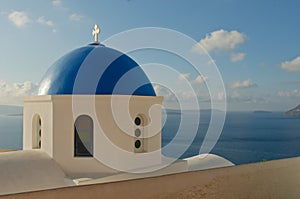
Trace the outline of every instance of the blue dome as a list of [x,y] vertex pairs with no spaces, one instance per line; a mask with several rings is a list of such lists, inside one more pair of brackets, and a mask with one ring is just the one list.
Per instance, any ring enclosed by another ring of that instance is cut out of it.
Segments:
[[154,89],[148,78],[141,67],[132,59],[128,56],[118,51],[100,44],[92,44],[85,47],[78,48],[63,56],[52,65],[41,80],[38,95],[67,95],[74,94],[97,95],[113,94],[128,95],[156,96]]

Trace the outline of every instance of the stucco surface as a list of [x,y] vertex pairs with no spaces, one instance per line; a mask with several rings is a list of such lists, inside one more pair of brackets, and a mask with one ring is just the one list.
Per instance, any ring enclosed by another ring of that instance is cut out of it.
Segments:
[[27,193],[3,196],[3,199],[40,199],[65,198],[63,199],[102,198],[110,199],[120,198],[124,199],[145,198],[168,199],[169,198],[175,199],[194,198],[220,198],[224,199],[231,198],[276,198],[299,198],[300,192],[300,174],[299,170],[300,166],[300,157],[297,158],[287,159],[243,165],[214,169],[188,172],[149,178],[110,183],[71,187]]
[[26,192],[30,191],[63,187],[74,185],[74,183],[66,178],[64,173],[56,163],[45,153],[39,150],[28,150],[24,151],[16,151],[12,152],[0,153],[0,195],[14,193]]
[[191,171],[207,169],[223,167],[229,166],[233,166],[234,164],[228,160],[219,156],[212,154],[203,154],[199,155],[184,159],[185,160],[187,161],[188,166],[188,170]]

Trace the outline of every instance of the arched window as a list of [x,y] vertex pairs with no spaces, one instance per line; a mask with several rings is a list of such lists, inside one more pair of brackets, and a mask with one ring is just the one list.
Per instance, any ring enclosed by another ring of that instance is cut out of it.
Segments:
[[93,121],[91,117],[86,115],[80,115],[76,120],[74,126],[74,156],[77,157],[89,157],[93,156]]
[[42,123],[40,115],[36,114],[37,115],[34,115],[32,123],[32,148],[35,149],[40,149],[42,144],[41,142],[42,130]]

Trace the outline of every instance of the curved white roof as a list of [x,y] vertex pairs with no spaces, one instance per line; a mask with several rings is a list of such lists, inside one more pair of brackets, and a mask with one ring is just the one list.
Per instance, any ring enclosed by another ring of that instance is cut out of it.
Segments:
[[54,188],[69,186],[74,185],[72,181],[65,178],[65,174],[57,164],[45,153],[39,150],[26,150],[24,151],[20,151],[0,153],[0,195],[16,193],[31,191]]
[[228,160],[217,155],[211,154],[203,154],[199,155],[184,159],[185,160],[187,161],[188,167],[188,171],[192,171],[206,169],[216,168],[230,166],[234,166],[234,164]]

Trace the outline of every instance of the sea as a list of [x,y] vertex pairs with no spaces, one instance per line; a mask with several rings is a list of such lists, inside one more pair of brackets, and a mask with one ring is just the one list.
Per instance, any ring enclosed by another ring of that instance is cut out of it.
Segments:
[[[225,123],[220,135],[210,153],[224,157],[237,165],[278,159],[295,157],[300,156],[300,117],[293,117],[285,116],[283,112],[234,112],[228,111],[226,115]],[[198,128],[195,128],[194,124],[187,122],[181,127],[188,135],[193,134],[193,138],[184,139],[184,133],[181,139],[174,140],[181,124],[180,121],[184,114],[185,119],[192,121],[198,114],[194,111],[188,111],[182,113],[178,111],[166,111],[163,116],[164,124],[162,131],[162,151],[164,155],[177,157],[179,153],[181,158],[185,158],[198,155],[208,128],[210,121],[210,111],[201,111]],[[22,114],[0,114],[0,149],[7,149],[18,150],[22,149],[22,126],[23,119]]]

